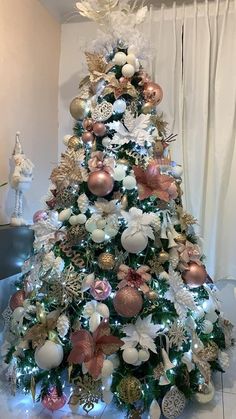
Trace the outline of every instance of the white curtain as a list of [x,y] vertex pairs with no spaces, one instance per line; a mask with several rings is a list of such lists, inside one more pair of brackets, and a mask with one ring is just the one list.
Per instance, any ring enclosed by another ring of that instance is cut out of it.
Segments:
[[199,233],[204,239],[203,245],[208,272],[217,280],[224,278],[236,278],[236,224],[235,220],[236,204],[236,44],[236,0],[192,1],[183,0],[181,6],[175,2],[170,8],[160,3],[158,10],[152,13],[152,54],[155,58],[153,64],[153,77],[164,89],[165,97],[159,109],[164,111],[172,132],[178,133],[178,138],[172,149],[172,154],[175,160],[184,165],[184,189],[185,207],[199,220]]

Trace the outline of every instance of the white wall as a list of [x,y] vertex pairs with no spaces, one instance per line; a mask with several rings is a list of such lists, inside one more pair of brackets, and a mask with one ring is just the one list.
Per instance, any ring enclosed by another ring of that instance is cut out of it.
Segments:
[[[54,163],[57,159],[58,137],[58,77],[60,46],[60,25],[37,0],[15,0],[13,4],[10,0],[1,0],[0,11],[0,78],[1,82],[0,95],[1,122],[0,127],[0,183],[8,180],[9,166],[9,157],[12,153],[15,140],[15,133],[19,130],[22,135],[22,143],[25,154],[35,163],[34,180],[31,188],[27,193],[25,199],[25,218],[30,221],[34,212],[41,206],[40,199],[48,189],[48,178]],[[0,223],[7,223],[14,208],[14,193],[8,186],[0,189]]]

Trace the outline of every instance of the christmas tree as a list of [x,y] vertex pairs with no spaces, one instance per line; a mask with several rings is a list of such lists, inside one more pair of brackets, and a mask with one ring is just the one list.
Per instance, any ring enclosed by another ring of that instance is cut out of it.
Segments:
[[143,59],[145,44],[136,26],[144,20],[148,8],[131,6],[125,0],[80,1],[77,6],[81,14],[103,24],[106,31],[93,48],[85,53],[89,73],[80,84],[78,96],[71,102],[70,111],[75,120],[74,134],[65,138],[66,148],[59,165],[53,169],[51,176],[52,186],[45,210],[39,210],[34,216],[34,254],[24,264],[18,290],[10,299],[11,318],[9,328],[10,347],[6,357],[8,377],[14,387],[29,392],[51,410],[59,409],[68,401],[63,391],[64,382],[70,383],[71,393],[68,402],[74,407],[81,405],[87,413],[100,400],[108,404],[112,401],[125,410],[130,418],[141,417],[143,412],[148,411],[151,419],[158,419],[162,413],[167,418],[174,418],[180,415],[188,398],[194,397],[203,403],[212,399],[215,391],[210,377],[213,370],[223,371],[228,365],[228,356],[225,351],[231,344],[232,325],[222,317],[215,287],[207,273],[198,237],[194,230],[195,218],[183,209],[181,184],[182,168],[170,159],[169,144],[175,140],[158,108],[163,96],[162,88],[149,77],[144,68]]

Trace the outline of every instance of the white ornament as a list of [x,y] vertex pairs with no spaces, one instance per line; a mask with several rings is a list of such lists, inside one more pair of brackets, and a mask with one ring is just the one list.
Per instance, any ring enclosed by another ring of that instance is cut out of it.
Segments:
[[136,56],[132,53],[131,53],[127,55],[126,59],[128,64],[131,64],[134,68],[136,65]]
[[199,320],[204,317],[205,313],[203,308],[201,307],[195,307],[197,308],[193,311],[192,315],[195,320]]
[[162,411],[166,419],[174,419],[181,415],[185,407],[186,401],[186,399],[183,393],[175,386],[173,386],[165,395],[162,401]]
[[80,214],[78,215],[77,216],[77,220],[78,224],[82,224],[81,225],[86,223],[87,219],[88,218],[84,215],[86,214]]
[[157,353],[156,346],[154,341],[158,333],[162,327],[161,325],[152,323],[152,316],[150,315],[142,319],[139,316],[135,323],[136,324],[127,324],[122,327],[122,330],[127,336],[121,339],[125,342],[121,349],[128,349],[133,348],[139,344],[143,348],[141,349],[150,350],[155,353]]
[[114,57],[113,60],[114,64],[119,66],[123,66],[127,61],[126,62],[127,58],[127,57],[125,53],[123,52],[117,52]]
[[60,337],[64,338],[68,332],[70,324],[68,317],[64,314],[60,315],[57,321],[56,327]]
[[86,194],[84,193],[80,195],[77,200],[78,207],[81,213],[85,213],[88,209],[89,205],[89,200]]
[[96,243],[100,243],[104,242],[105,238],[105,233],[104,231],[99,229],[95,229],[92,233],[92,240]]
[[102,369],[101,373],[102,377],[106,377],[110,376],[113,372],[114,371],[114,367],[112,362],[110,360],[106,359],[107,360],[104,360]]
[[123,350],[122,356],[124,361],[129,364],[133,365],[137,363],[138,359],[138,352],[136,348],[127,348]]
[[218,357],[218,361],[222,369],[224,370],[228,369],[230,364],[229,359],[229,357],[227,353],[223,351],[219,350]]
[[205,319],[210,321],[213,323],[214,323],[218,320],[218,316],[215,310],[211,310],[213,311],[209,311],[207,314],[206,312]]
[[79,224],[77,218],[77,216],[76,215],[72,215],[69,219],[69,223],[73,226],[74,226],[78,224]]
[[181,166],[177,165],[173,167],[171,171],[172,176],[178,179],[179,178],[181,178],[183,173],[183,168]]
[[113,112],[113,106],[111,103],[104,100],[104,101],[96,106],[92,112],[92,119],[95,121],[105,121],[109,119],[112,116]]
[[125,64],[122,68],[122,75],[127,78],[131,78],[134,74],[135,73],[135,69],[133,65],[129,64]]
[[68,143],[70,139],[72,136],[73,135],[65,135],[63,139],[63,142],[65,146],[68,146]]
[[50,369],[58,367],[61,363],[63,359],[63,347],[60,345],[53,342],[49,340],[47,340],[42,347],[36,349],[35,354],[35,361],[38,367],[45,370],[50,370]]
[[202,324],[202,332],[205,334],[210,334],[213,330],[213,326],[212,322],[208,320],[204,320]]
[[90,219],[87,220],[85,225],[85,229],[89,232],[92,233],[96,228],[97,230],[97,226],[96,221],[90,218]]
[[148,237],[144,236],[142,232],[137,232],[132,235],[129,232],[127,228],[122,234],[121,237],[121,242],[122,246],[127,252],[136,254],[137,253],[142,252],[146,247],[148,243]]
[[148,361],[149,357],[150,359],[150,354],[148,350],[144,349],[142,349],[138,351],[138,360],[142,362],[144,362]]
[[212,382],[210,380],[209,384],[204,384],[203,387],[203,391],[195,393],[194,397],[199,403],[204,404],[208,403],[209,402],[213,399],[215,393],[215,389]]
[[65,209],[60,212],[58,216],[58,220],[62,222],[68,220],[70,217],[72,212],[71,208],[67,208],[69,209]]
[[128,175],[130,176],[126,176],[123,180],[123,187],[127,189],[127,190],[131,190],[135,188],[137,184],[136,181],[135,177]]
[[126,167],[125,169],[124,165],[117,165],[119,166],[115,167],[113,175],[114,180],[118,181],[122,181],[125,178],[126,174]]
[[108,238],[111,238],[116,236],[118,232],[118,230],[108,226],[106,226],[104,230],[105,233]]
[[148,419],[159,419],[161,415],[161,410],[159,405],[157,401],[154,399],[151,404],[150,407],[149,411],[149,415]]
[[13,311],[12,316],[13,320],[17,321],[15,322],[20,322],[25,312],[25,309],[22,307],[18,307]]
[[126,109],[126,102],[122,99],[117,99],[113,104],[113,108],[114,112],[119,113],[124,113]]
[[112,140],[108,137],[104,137],[102,140],[102,144],[104,148],[105,146],[105,148],[109,146],[111,141]]

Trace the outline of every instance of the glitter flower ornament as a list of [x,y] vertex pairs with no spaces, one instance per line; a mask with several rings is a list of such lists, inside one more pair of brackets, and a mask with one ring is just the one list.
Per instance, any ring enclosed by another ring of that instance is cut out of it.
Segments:
[[148,165],[146,170],[144,170],[138,166],[133,166],[133,170],[137,181],[139,198],[141,200],[147,199],[151,196],[155,196],[161,200],[168,202],[172,199],[176,199],[178,195],[177,188],[172,177],[160,173],[160,169],[157,163],[154,161]]
[[151,280],[151,276],[148,272],[150,271],[150,267],[142,265],[137,270],[130,268],[126,265],[123,264],[119,266],[119,271],[118,269],[117,277],[121,280],[119,284],[118,283],[118,288],[120,289],[126,286],[128,286],[140,289],[141,291],[145,293],[149,291],[149,286],[145,283]]
[[122,350],[129,348],[135,348],[138,344],[144,349],[151,350],[152,352],[157,353],[156,346],[154,340],[162,327],[161,325],[152,323],[152,316],[150,315],[142,319],[139,316],[135,324],[126,324],[122,329],[127,336],[121,339],[124,341],[124,345],[122,346]]

